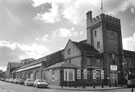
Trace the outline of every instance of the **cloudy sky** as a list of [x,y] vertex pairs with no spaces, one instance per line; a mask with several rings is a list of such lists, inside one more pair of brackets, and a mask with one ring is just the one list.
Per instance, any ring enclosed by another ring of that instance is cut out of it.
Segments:
[[[86,39],[86,12],[90,10],[94,11],[93,12],[93,16],[99,15],[101,12],[100,8],[101,6],[101,1],[99,0],[0,0],[0,69],[1,69],[5,70],[8,62],[20,62],[20,60],[27,58],[34,58],[36,59],[46,55],[64,48],[69,38],[75,41],[78,41]],[[117,17],[121,19],[122,32],[123,42],[123,47],[124,49],[133,50],[135,51],[135,0],[103,0],[104,6],[104,13]]]

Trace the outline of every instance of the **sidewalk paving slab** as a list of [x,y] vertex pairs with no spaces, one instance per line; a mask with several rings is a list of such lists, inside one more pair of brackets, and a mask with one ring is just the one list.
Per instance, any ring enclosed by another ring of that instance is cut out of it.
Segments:
[[84,87],[75,87],[77,88],[73,87],[64,87],[63,85],[63,89],[61,86],[52,85],[49,85],[49,88],[53,89],[64,90],[69,90],[82,91],[93,91],[106,90],[113,90],[126,88],[128,86],[122,86],[114,87],[104,86],[102,89],[101,86],[96,86],[94,89],[92,86],[83,88]]

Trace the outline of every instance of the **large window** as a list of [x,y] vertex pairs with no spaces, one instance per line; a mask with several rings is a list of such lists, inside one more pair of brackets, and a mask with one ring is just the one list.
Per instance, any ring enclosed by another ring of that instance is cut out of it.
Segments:
[[75,73],[74,69],[64,69],[64,81],[75,81]]
[[87,57],[87,61],[86,65],[92,65],[92,58],[91,57]]
[[101,79],[101,70],[96,70],[96,79]]

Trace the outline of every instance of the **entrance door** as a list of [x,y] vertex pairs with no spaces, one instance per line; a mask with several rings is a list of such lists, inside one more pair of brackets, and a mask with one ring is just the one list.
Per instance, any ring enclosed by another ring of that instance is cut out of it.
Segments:
[[110,74],[110,80],[112,85],[115,85],[115,83],[118,84],[118,74],[113,72],[113,73]]

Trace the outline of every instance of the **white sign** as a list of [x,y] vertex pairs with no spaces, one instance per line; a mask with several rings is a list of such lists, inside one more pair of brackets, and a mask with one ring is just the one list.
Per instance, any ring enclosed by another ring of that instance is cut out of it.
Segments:
[[110,70],[115,71],[117,71],[117,65],[110,65]]
[[85,78],[83,79],[87,79],[87,69],[84,69],[83,74],[85,75],[83,77]]
[[91,71],[93,72],[93,79],[96,79],[96,70]]
[[101,74],[101,79],[104,79],[104,71],[102,69]]

